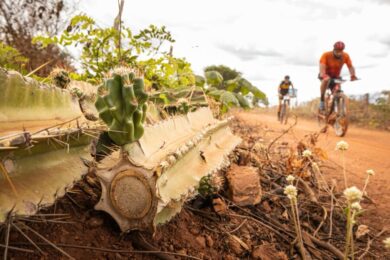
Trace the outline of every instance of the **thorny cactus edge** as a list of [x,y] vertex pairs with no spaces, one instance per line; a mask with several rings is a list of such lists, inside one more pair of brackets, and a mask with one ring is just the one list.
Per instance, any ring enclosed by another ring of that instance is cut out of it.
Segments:
[[99,113],[99,117],[106,123],[109,128],[108,135],[117,145],[124,145],[140,139],[144,132],[143,124],[146,117],[148,95],[144,90],[144,82],[142,78],[135,78],[135,73],[129,73],[131,74],[121,76],[115,73],[112,78],[108,79],[99,87],[98,92],[99,95],[95,104],[96,107]]

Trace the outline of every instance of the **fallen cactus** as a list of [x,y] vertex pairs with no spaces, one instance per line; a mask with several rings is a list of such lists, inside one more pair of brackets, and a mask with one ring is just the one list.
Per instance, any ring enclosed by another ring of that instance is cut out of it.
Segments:
[[[228,155],[240,141],[239,137],[234,136],[228,126],[229,119],[218,120],[213,117],[209,108],[199,108],[198,110],[170,118],[152,125],[145,126],[143,134],[136,143],[131,139],[127,139],[126,144],[120,138],[121,149],[103,159],[98,165],[96,173],[102,185],[102,194],[99,202],[94,208],[108,212],[116,221],[123,232],[134,229],[152,229],[157,225],[167,222],[180,211],[184,202],[196,195],[202,178],[215,175],[219,170],[229,165]],[[126,78],[114,76],[118,82],[124,84]],[[111,122],[102,118],[106,115],[99,113],[104,122]],[[122,114],[117,116],[123,118],[127,116]],[[124,131],[123,135],[129,134]],[[125,86],[114,86],[120,88]],[[114,98],[113,102],[118,102]]]
[[81,101],[90,103],[91,99],[81,99],[86,93],[85,89],[75,87],[72,82],[64,89],[48,85],[43,85],[29,78],[24,77],[17,73],[0,70],[0,89],[4,94],[0,99],[0,154],[0,222],[4,221],[9,212],[22,215],[33,215],[41,206],[50,205],[87,171],[80,157],[87,157],[89,153],[88,147],[92,139],[96,140],[98,135],[115,144],[118,149],[110,154],[100,156],[100,161],[95,169],[102,186],[101,198],[95,208],[109,213],[116,221],[122,231],[137,229],[152,229],[157,225],[168,221],[179,212],[185,202],[198,194],[202,178],[209,183],[220,170],[229,165],[228,155],[241,140],[234,136],[228,126],[229,119],[216,120],[207,106],[152,124],[145,125],[148,95],[143,91],[143,79],[135,77],[132,73],[125,75],[115,75],[106,81],[99,89],[98,98],[95,104],[101,121],[89,121]]

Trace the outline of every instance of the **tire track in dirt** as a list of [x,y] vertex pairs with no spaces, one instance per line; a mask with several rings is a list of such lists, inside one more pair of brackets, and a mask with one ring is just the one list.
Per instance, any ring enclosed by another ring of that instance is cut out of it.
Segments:
[[[336,136],[332,128],[329,127],[328,132],[319,136],[317,146],[323,149],[328,155],[329,159],[326,163],[327,167],[323,169],[326,177],[329,181],[336,178],[339,191],[343,190],[342,162],[340,152],[335,150],[336,143],[344,139],[349,145],[349,149],[346,153],[346,163],[348,182],[349,187],[354,185],[361,189],[363,188],[367,170],[372,169],[376,172],[375,176],[371,177],[367,190],[368,195],[376,204],[363,203],[363,207],[367,210],[361,219],[363,223],[375,228],[380,229],[386,226],[390,231],[390,133],[388,132],[364,129],[350,126],[345,137],[341,138]],[[269,138],[279,135],[283,130],[287,129],[290,125],[283,125],[278,122],[275,115],[267,114],[254,110],[247,112],[234,112],[234,115],[241,119],[247,124],[269,129]],[[281,141],[288,142],[291,144],[297,143],[306,135],[319,131],[319,127],[316,121],[312,121],[304,119],[298,118],[298,123],[290,132],[281,138]],[[294,123],[291,117],[289,123]]]

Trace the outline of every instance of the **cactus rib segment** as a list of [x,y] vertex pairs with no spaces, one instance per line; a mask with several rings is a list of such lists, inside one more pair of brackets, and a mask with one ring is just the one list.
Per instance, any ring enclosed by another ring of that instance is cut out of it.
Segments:
[[[169,220],[171,218],[165,219],[158,215],[165,207],[169,203],[173,200],[176,201],[185,201],[193,188],[198,186],[201,178],[208,175],[212,175],[221,169],[229,165],[228,155],[240,141],[240,139],[232,134],[229,128],[220,128],[219,130],[207,136],[193,149],[175,163],[172,167],[167,169],[157,180],[157,191],[159,199],[159,202],[155,224],[163,223]],[[201,151],[206,160],[204,160],[200,155]],[[163,214],[167,215],[167,209]]]
[[155,168],[171,154],[174,154],[177,148],[184,142],[189,141],[197,137],[203,129],[204,129],[209,125],[215,125],[219,120],[214,119],[211,112],[208,108],[201,108],[194,112],[172,118],[158,123],[154,125],[146,127],[143,136],[138,142],[127,145],[123,148],[129,153],[129,159],[134,165],[138,165],[151,170]]

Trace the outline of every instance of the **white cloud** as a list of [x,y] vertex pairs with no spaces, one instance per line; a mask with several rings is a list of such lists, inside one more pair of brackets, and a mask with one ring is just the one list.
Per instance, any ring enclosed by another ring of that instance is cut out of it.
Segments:
[[[231,0],[215,0],[211,1],[201,0],[174,0],[160,1],[156,0],[132,1],[126,0],[123,16],[125,23],[135,30],[144,28],[150,24],[166,25],[176,40],[174,47],[174,55],[181,57],[186,57],[193,67],[196,73],[201,74],[204,67],[214,64],[223,64],[241,71],[246,78],[268,94],[272,103],[276,102],[276,89],[285,74],[289,74],[295,85],[299,90],[299,100],[303,101],[319,96],[318,61],[323,52],[330,50],[335,41],[342,40],[346,43],[346,50],[350,55],[357,69],[357,75],[363,80],[345,85],[346,93],[353,94],[390,89],[390,81],[387,76],[390,63],[388,56],[390,49],[390,35],[383,32],[383,28],[390,23],[390,1],[382,0],[371,1],[367,0],[291,0],[246,0],[239,2]],[[82,10],[96,19],[101,25],[110,26],[117,12],[117,1],[97,0],[83,0],[80,4]],[[348,71],[344,69],[343,74],[348,75]]]

